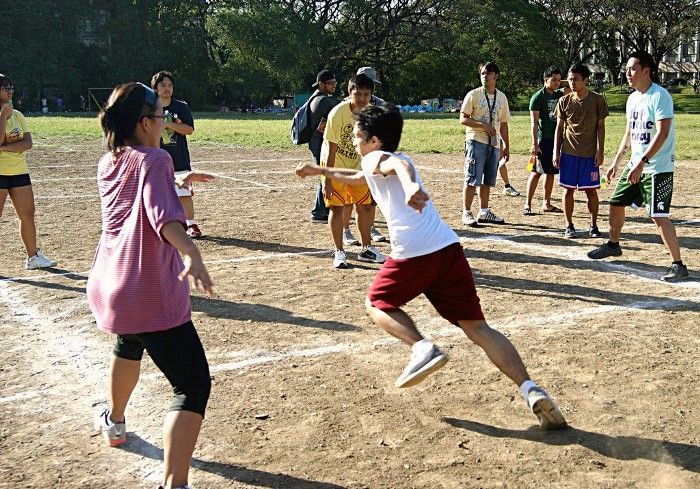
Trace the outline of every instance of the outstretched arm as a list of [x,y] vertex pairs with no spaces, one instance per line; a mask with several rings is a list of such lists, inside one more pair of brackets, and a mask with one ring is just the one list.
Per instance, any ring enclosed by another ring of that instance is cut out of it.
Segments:
[[296,167],[295,173],[302,178],[313,176],[321,175],[326,177],[351,186],[360,186],[367,183],[366,182],[364,175],[360,170],[318,166],[314,164],[307,163],[303,163]]

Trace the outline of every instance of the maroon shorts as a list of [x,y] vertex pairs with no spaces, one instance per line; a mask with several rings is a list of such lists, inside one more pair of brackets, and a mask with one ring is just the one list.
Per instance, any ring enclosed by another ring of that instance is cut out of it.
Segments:
[[405,259],[394,259],[389,256],[378,272],[368,294],[368,298],[373,306],[383,311],[391,311],[399,308],[421,294],[425,295],[442,317],[455,324],[460,320],[480,320],[484,319],[472,274],[460,243],[455,243],[428,255]]

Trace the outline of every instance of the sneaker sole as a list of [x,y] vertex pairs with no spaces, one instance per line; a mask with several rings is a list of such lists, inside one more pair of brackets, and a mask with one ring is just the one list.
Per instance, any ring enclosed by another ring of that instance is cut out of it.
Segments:
[[51,268],[56,267],[57,264],[59,263],[55,262],[51,263],[53,264],[49,264],[41,266],[27,266],[26,269],[29,270],[35,270],[47,268]]
[[423,381],[427,376],[443,367],[449,359],[447,355],[443,353],[443,354],[435,358],[421,369],[406,379],[400,382],[398,381],[394,384],[398,388],[405,388],[413,386]]
[[387,238],[382,236],[383,237],[371,237],[372,241],[377,242],[386,242],[388,241]]
[[551,399],[544,398],[537,401],[532,407],[532,411],[537,417],[540,423],[541,428],[545,430],[551,430],[562,429],[568,426],[567,425],[566,421],[561,413]]
[[680,282],[686,280],[690,278],[690,274],[686,276],[682,277],[671,277],[665,278],[667,277],[662,277],[662,281],[668,282],[671,283]]
[[361,257],[358,253],[358,261],[369,263],[383,264],[385,261],[385,259],[381,261],[379,261],[372,259]]
[[478,221],[477,222],[481,224],[488,224],[503,225],[507,223],[504,221],[501,222],[497,221],[493,221],[478,219]]
[[110,438],[107,434],[103,434],[104,437],[110,447],[116,447],[126,443],[126,435],[122,436],[118,438]]
[[336,269],[348,269],[349,267],[350,266],[346,263],[342,263],[337,265],[334,265],[335,270]]

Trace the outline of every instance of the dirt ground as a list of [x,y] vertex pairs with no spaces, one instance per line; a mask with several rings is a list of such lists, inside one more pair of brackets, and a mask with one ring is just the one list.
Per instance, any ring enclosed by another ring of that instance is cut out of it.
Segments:
[[[193,147],[194,167],[220,174],[218,181],[197,187],[194,201],[205,238],[198,243],[217,286],[215,299],[193,294],[193,318],[206,348],[214,380],[212,395],[190,476],[195,488],[263,487],[284,488],[700,487],[700,281],[700,207],[694,175],[699,161],[677,163],[673,212],[684,260],[692,270],[692,280],[674,285],[657,280],[671,262],[651,221],[640,211],[629,211],[621,258],[595,263],[584,254],[604,240],[591,238],[565,239],[561,214],[520,215],[524,197],[513,198],[494,191],[492,206],[509,224],[467,229],[460,223],[462,163],[461,155],[413,155],[441,216],[458,232],[473,269],[487,319],[517,345],[532,376],[557,399],[572,428],[543,434],[516,389],[461,332],[439,318],[425,299],[415,300],[405,308],[452,358],[445,368],[414,388],[399,391],[392,386],[408,360],[409,350],[376,328],[363,311],[364,296],[378,266],[358,263],[350,247],[350,270],[332,269],[328,228],[308,222],[314,182],[293,177],[292,167],[310,155],[304,148],[286,153],[219,147]],[[91,413],[107,400],[106,384],[113,337],[97,330],[85,299],[85,283],[100,230],[99,204],[94,179],[96,161],[101,152],[98,143],[52,140],[37,144],[29,159],[37,198],[37,222],[41,247],[61,263],[51,271],[24,271],[18,221],[9,202],[0,221],[0,348],[4,353],[0,369],[0,488],[156,487],[160,479],[162,451],[160,424],[170,402],[169,384],[147,358],[143,361],[142,377],[127,411],[128,443],[120,449],[110,449],[92,431]],[[526,158],[517,155],[509,165],[513,186],[524,191]],[[585,202],[578,197],[575,218],[578,229],[586,229]],[[601,192],[601,230],[606,230],[608,189]]]

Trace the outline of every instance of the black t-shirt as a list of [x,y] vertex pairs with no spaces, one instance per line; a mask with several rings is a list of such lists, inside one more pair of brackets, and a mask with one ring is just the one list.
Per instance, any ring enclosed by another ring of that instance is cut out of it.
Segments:
[[[165,150],[171,155],[174,165],[174,171],[191,171],[190,158],[186,136],[175,132],[166,128],[161,136],[160,147]],[[170,121],[178,119],[183,123],[194,127],[192,115],[186,102],[172,99],[170,105],[164,107],[164,115],[171,117]]]
[[323,138],[323,133],[316,130],[322,118],[328,118],[328,115],[335,105],[339,103],[337,99],[326,95],[319,95],[321,92],[317,90],[312,94],[313,100],[311,101],[310,108],[311,116],[310,121],[311,127],[314,129],[311,138],[312,141],[316,140],[321,142]]

